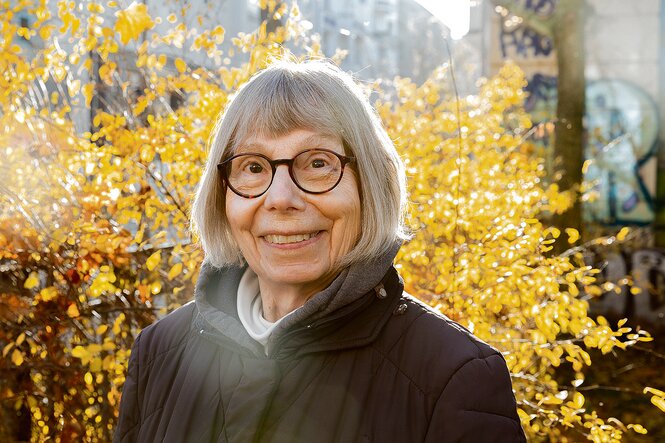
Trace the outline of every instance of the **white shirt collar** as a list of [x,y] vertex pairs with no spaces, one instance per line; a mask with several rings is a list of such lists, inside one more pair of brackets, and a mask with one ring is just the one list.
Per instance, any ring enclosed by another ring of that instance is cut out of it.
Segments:
[[258,276],[248,267],[244,273],[239,283],[237,293],[237,308],[239,319],[249,335],[255,340],[265,347],[270,336],[283,317],[273,323],[265,319],[263,315],[262,301],[259,287]]

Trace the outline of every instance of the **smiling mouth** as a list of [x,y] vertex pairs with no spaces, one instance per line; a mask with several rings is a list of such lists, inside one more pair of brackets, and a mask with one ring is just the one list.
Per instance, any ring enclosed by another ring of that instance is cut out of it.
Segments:
[[310,239],[318,235],[321,231],[315,231],[317,232],[303,234],[287,235],[266,235],[263,237],[268,243],[277,244],[290,244],[302,242]]

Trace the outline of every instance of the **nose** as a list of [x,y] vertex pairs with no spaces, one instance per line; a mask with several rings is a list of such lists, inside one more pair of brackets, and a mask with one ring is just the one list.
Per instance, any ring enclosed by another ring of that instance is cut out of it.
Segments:
[[305,202],[303,198],[303,191],[300,190],[293,181],[289,173],[287,165],[278,165],[275,171],[272,183],[265,195],[264,204],[267,208],[277,210],[299,210],[304,208]]

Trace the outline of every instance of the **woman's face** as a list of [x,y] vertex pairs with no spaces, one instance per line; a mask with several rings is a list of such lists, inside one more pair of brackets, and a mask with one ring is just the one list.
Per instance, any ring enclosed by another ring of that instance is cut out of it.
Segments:
[[[243,198],[227,188],[226,197],[226,214],[230,224],[232,233],[251,269],[257,274],[262,285],[292,286],[311,294],[324,288],[330,281],[332,268],[336,261],[351,250],[359,237],[361,211],[357,180],[352,168],[346,167],[341,180],[335,188],[323,194],[310,194],[299,189],[291,179],[286,165],[278,165],[271,186],[262,196],[253,199]],[[263,154],[271,159],[290,159],[306,149],[323,148],[345,155],[341,141],[307,130],[296,130],[277,138],[259,136],[251,137],[238,147],[235,154],[251,152]]]

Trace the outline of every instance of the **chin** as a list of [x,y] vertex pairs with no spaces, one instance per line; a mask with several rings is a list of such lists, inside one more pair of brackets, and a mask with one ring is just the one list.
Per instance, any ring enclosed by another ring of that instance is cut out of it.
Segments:
[[325,279],[327,272],[321,269],[313,269],[312,264],[310,263],[305,263],[297,266],[292,265],[276,267],[271,270],[266,277],[274,282],[282,284],[299,285],[314,283],[321,280]]

